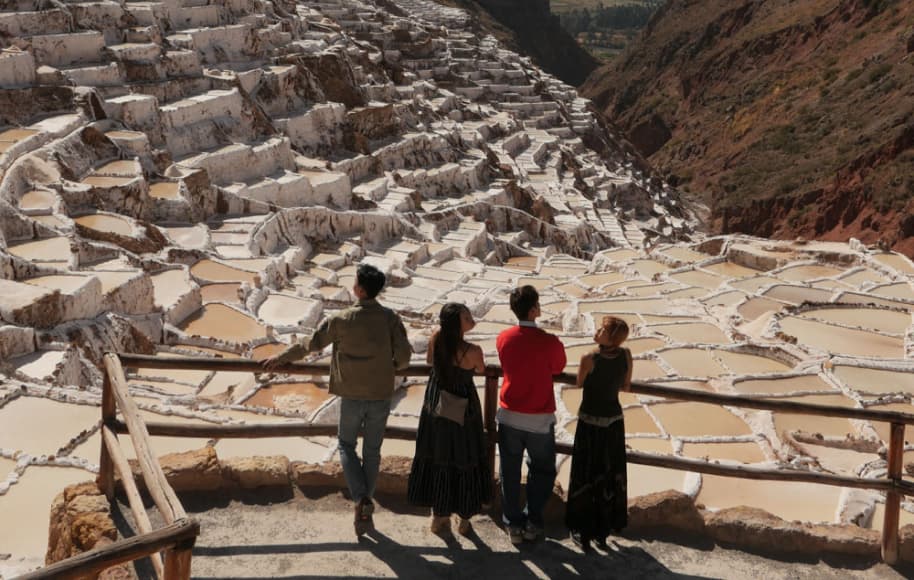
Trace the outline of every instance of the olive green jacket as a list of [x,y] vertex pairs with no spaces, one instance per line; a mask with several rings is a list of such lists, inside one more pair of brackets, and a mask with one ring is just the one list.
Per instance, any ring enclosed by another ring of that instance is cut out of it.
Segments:
[[412,351],[405,328],[399,316],[392,310],[381,305],[374,299],[367,299],[324,320],[308,343],[307,351],[316,351],[333,344],[331,365],[330,392],[345,398],[368,400],[388,399],[393,395],[395,383],[395,371],[408,367]]

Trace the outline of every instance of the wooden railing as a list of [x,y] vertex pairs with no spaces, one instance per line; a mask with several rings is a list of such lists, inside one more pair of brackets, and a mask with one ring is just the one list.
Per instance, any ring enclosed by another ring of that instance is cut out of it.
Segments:
[[[139,533],[135,536],[61,561],[24,576],[29,579],[62,578],[81,578],[122,563],[149,557],[156,575],[161,579],[174,580],[185,580],[190,578],[192,548],[199,533],[199,524],[188,516],[164,474],[150,446],[148,429],[129,393],[126,379],[118,355],[109,353],[104,356],[105,373],[103,382],[100,466],[97,483],[110,502],[115,498],[115,473],[119,476]],[[117,438],[117,433],[127,433],[131,438],[146,489],[166,523],[164,528],[153,530],[132,470]],[[118,408],[124,418],[123,422],[117,420],[116,415]]]
[[[141,535],[57,563],[29,575],[24,578],[69,578],[96,571],[124,562],[150,556],[158,575],[169,580],[189,578],[192,546],[199,531],[198,525],[187,517],[150,448],[149,436],[216,438],[262,438],[296,436],[336,436],[337,425],[317,425],[305,422],[241,425],[217,425],[144,422],[129,395],[122,364],[131,367],[264,373],[262,366],[254,360],[186,357],[167,358],[141,355],[105,354],[106,377],[103,391],[101,459],[98,484],[110,499],[114,497],[114,472],[119,475]],[[898,560],[898,527],[901,497],[914,494],[914,483],[902,480],[902,459],[905,425],[914,425],[914,414],[820,405],[760,397],[726,395],[633,382],[631,392],[656,397],[788,413],[886,422],[891,424],[887,479],[874,479],[828,474],[799,469],[776,469],[718,464],[705,461],[627,450],[627,461],[636,464],[746,479],[790,481],[873,490],[887,493],[882,536],[882,555],[885,562],[893,564]],[[168,526],[153,532],[130,468],[117,441],[117,433],[128,433],[132,439],[147,489]],[[495,418],[500,367],[492,365],[485,369],[484,426],[487,436],[489,468],[494,478],[497,435]],[[324,376],[329,375],[329,364],[289,364],[279,365],[270,372],[297,375]],[[415,440],[417,429],[389,426],[384,435],[389,438]],[[432,369],[426,365],[415,365],[397,373],[401,376],[426,377]],[[553,377],[556,383],[574,385],[577,377],[564,373]],[[559,453],[572,454],[572,445],[561,443],[555,445]],[[116,408],[121,410],[124,421],[116,419]],[[166,548],[164,562],[157,554]]]
[[[750,396],[719,394],[633,382],[631,392],[657,397],[786,413],[886,422],[891,425],[887,479],[873,479],[814,472],[801,469],[774,469],[749,466],[724,465],[703,461],[627,450],[627,460],[632,463],[736,478],[810,483],[879,491],[887,494],[882,534],[882,556],[887,563],[896,563],[898,556],[898,526],[901,496],[914,494],[914,483],[902,480],[902,459],[905,425],[914,425],[914,414],[823,405]],[[171,423],[148,423],[151,435],[215,438],[336,435],[336,426],[289,422],[279,424],[257,425],[186,425]],[[125,354],[120,356],[124,364],[131,367],[246,372],[265,372],[258,362],[246,359],[228,359],[185,357],[165,358]],[[500,366],[487,366],[485,373],[484,424],[488,441],[488,457],[491,473],[495,473],[495,451],[497,440],[495,417]],[[276,373],[318,376],[329,375],[329,366],[325,364],[288,364],[275,368]],[[415,429],[388,426],[385,436],[400,439],[415,439]],[[400,376],[423,377],[429,374],[430,366],[416,365],[399,372]],[[576,377],[567,373],[554,376],[556,383],[575,385]],[[560,443],[556,447],[558,452],[571,455],[572,445]],[[116,428],[123,430],[126,426],[117,423]]]

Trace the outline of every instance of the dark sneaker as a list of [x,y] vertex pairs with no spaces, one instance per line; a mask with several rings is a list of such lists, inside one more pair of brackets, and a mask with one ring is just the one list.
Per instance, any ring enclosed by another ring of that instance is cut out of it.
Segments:
[[519,545],[523,543],[524,537],[524,530],[521,526],[517,525],[508,525],[507,530],[510,540],[513,545]]
[[355,532],[357,536],[361,536],[374,529],[373,518],[374,504],[369,498],[363,498],[355,507],[355,518],[354,522]]
[[544,536],[544,530],[542,527],[535,524],[529,521],[527,521],[525,526],[523,530],[523,539],[532,542],[536,541]]

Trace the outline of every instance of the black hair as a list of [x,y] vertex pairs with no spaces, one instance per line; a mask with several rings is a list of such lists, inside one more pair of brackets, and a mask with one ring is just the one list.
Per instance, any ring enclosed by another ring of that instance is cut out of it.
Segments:
[[517,318],[521,321],[528,320],[529,312],[539,303],[539,295],[535,287],[531,285],[526,285],[515,288],[511,293],[510,298],[510,308]]
[[436,337],[433,354],[433,365],[437,375],[449,384],[454,377],[454,367],[457,361],[458,352],[463,342],[461,314],[468,309],[465,305],[453,302],[444,305],[439,314],[439,320],[440,328]]
[[383,272],[371,265],[367,264],[362,264],[358,266],[356,275],[357,283],[365,292],[368,299],[373,299],[381,292],[386,282],[386,277]]

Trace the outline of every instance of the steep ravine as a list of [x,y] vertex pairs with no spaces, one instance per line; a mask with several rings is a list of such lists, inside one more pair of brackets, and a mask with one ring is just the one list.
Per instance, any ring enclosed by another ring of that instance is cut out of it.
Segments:
[[817,0],[798,4],[787,0],[695,1],[672,0],[652,18],[641,39],[614,65],[594,72],[581,90],[621,128],[635,146],[673,183],[705,198],[711,207],[713,229],[782,238],[802,237],[841,240],[854,236],[869,244],[879,242],[912,255],[914,246],[914,104],[914,3],[886,0]]

